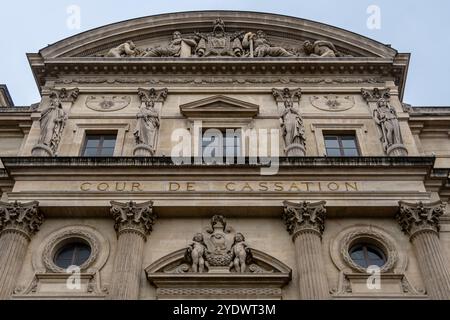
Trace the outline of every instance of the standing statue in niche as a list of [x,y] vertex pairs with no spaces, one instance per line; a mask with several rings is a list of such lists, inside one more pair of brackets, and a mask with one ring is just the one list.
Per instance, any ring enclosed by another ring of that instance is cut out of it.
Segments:
[[147,90],[143,89],[139,89],[138,94],[142,103],[140,110],[137,115],[137,124],[133,133],[135,138],[136,148],[135,146],[134,156],[151,156],[155,155],[160,125],[160,120],[159,113],[155,106],[156,102],[163,102],[166,98],[168,94],[168,89],[158,90],[153,89]]
[[382,140],[384,147],[387,152],[391,147],[403,145],[403,140],[401,135],[400,126],[397,114],[394,108],[390,104],[386,98],[380,98],[377,103],[377,109],[374,110],[374,118],[376,122],[380,127],[382,132]]
[[112,49],[107,53],[105,57],[121,58],[126,57],[135,57],[140,56],[141,52],[136,46],[133,41],[130,40]]
[[237,233],[234,238],[234,243],[231,249],[233,262],[230,264],[230,268],[234,267],[237,273],[245,273],[247,268],[247,262],[251,260],[251,251],[245,242],[245,238],[242,233]]
[[50,97],[50,106],[42,111],[40,121],[40,127],[41,131],[39,140],[37,145],[42,145],[47,147],[51,149],[52,153],[55,154],[60,140],[62,132],[64,128],[67,118],[67,114],[63,109],[61,100],[57,93],[52,93]]
[[284,107],[280,117],[281,127],[283,134],[285,145],[285,151],[287,156],[293,156],[297,157],[306,155],[306,143],[304,125],[303,120],[298,110],[294,106],[294,102],[300,103],[301,95],[301,89],[292,90],[288,88],[282,90],[276,89],[272,90],[274,97],[278,103],[283,103]]
[[285,103],[285,109],[281,117],[282,121],[282,125],[283,135],[285,142],[286,148],[294,144],[301,145],[305,146],[305,134],[303,121],[300,114],[294,107],[292,101],[287,100]]
[[305,41],[303,45],[305,53],[311,57],[336,57],[341,56],[341,55],[336,48],[332,42],[320,40],[313,43],[310,41]]
[[250,55],[254,57],[260,57],[258,58],[269,57],[290,57],[295,56],[291,53],[290,53],[285,49],[281,47],[276,47],[272,46],[268,40],[266,39],[266,35],[264,31],[260,30],[255,34],[250,32],[245,34],[244,38],[242,42],[244,48],[250,50]]
[[144,55],[144,57],[180,57],[184,56],[182,53],[183,43],[189,47],[189,52],[186,52],[185,56],[191,56],[192,47],[196,47],[197,44],[195,40],[186,38],[183,38],[181,32],[175,31],[173,35],[172,41],[170,42],[168,46],[162,47],[161,46],[153,48],[147,49],[147,51]]
[[157,135],[160,127],[160,122],[159,115],[155,107],[155,103],[150,101],[144,104],[137,115],[137,125],[134,131],[135,140],[137,145],[145,145],[154,150],[155,148]]
[[193,241],[186,250],[185,256],[185,260],[189,262],[192,266],[192,272],[197,273],[204,273],[205,267],[209,267],[207,262],[205,260],[205,255],[208,249],[204,241],[203,234],[199,233],[194,236]]

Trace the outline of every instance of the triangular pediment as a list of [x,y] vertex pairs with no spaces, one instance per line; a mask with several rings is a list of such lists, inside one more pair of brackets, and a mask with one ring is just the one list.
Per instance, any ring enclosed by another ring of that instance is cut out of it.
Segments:
[[231,117],[250,118],[256,117],[259,113],[259,107],[258,105],[222,95],[216,95],[208,98],[188,103],[180,106],[180,112],[185,116],[189,118],[202,118],[206,117],[223,118]]

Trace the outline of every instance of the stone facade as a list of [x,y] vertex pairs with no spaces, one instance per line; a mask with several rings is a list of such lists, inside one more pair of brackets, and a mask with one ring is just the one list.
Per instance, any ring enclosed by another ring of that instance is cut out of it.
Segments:
[[[43,98],[38,105],[14,107],[5,86],[0,87],[0,299],[330,299],[450,299],[450,217],[448,211],[450,160],[450,108],[414,107],[402,102],[410,55],[341,29],[301,19],[262,13],[219,11],[160,15],[117,23],[66,39],[27,56]],[[214,138],[228,130],[239,130],[233,155],[226,159],[221,154],[224,148],[219,143],[214,159],[201,158],[199,150],[204,129],[212,129]],[[98,142],[91,154],[88,136]],[[78,262],[75,269],[63,265]]]

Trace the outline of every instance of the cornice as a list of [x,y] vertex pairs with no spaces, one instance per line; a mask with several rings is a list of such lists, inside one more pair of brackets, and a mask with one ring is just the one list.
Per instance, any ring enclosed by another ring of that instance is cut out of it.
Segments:
[[272,75],[295,76],[333,76],[337,77],[362,76],[369,76],[373,78],[381,77],[395,80],[396,85],[402,87],[404,83],[404,76],[406,65],[396,65],[392,59],[382,58],[349,57],[335,58],[310,58],[237,58],[225,59],[167,58],[64,58],[50,59],[31,65],[41,91],[42,91],[46,81],[63,77],[77,75],[77,77],[90,76],[106,76],[111,77],[115,75],[140,77],[153,76],[191,76],[195,77],[208,76],[268,76]]
[[[181,165],[175,164],[171,158],[167,157],[101,157],[97,158],[81,157],[2,157],[0,160],[2,161],[6,170],[20,168],[83,168],[102,167],[106,168],[121,167],[154,167],[195,168],[199,167],[212,168],[237,168],[241,167],[248,168],[257,168],[269,166],[260,162],[256,164],[252,164],[251,159],[245,157],[245,164],[236,164],[210,165],[199,163],[195,165],[197,158],[192,158],[192,164],[185,164]],[[388,168],[397,167],[423,167],[432,169],[435,162],[435,157],[344,157],[340,158],[320,157],[282,157],[278,159],[280,167],[302,168],[307,167],[351,168],[382,167]]]

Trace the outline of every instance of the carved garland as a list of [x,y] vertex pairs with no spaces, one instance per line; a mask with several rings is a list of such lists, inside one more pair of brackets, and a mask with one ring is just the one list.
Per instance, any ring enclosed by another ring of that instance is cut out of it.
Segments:
[[340,251],[342,257],[345,263],[354,270],[362,273],[366,273],[366,269],[360,266],[354,262],[349,253],[351,246],[360,241],[365,241],[369,243],[373,243],[380,247],[383,251],[387,258],[387,262],[385,264],[381,269],[381,273],[386,273],[393,270],[398,260],[398,253],[394,245],[387,237],[380,233],[372,230],[359,230],[354,232],[349,233],[345,236],[341,242],[341,246]]
[[60,233],[56,234],[49,240],[44,249],[43,254],[43,261],[45,266],[47,270],[56,273],[65,273],[66,270],[57,266],[54,262],[54,257],[56,253],[63,245],[71,242],[76,239],[80,239],[87,242],[91,249],[91,254],[87,261],[80,266],[81,271],[87,270],[96,260],[99,254],[99,241],[97,237],[91,233],[83,230],[77,229],[71,229]]

